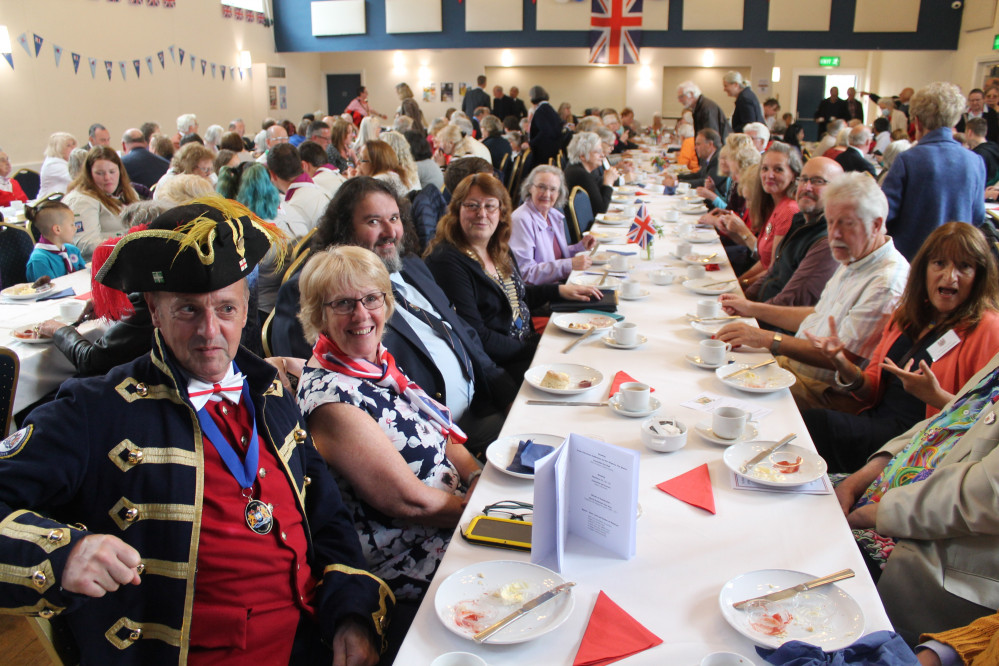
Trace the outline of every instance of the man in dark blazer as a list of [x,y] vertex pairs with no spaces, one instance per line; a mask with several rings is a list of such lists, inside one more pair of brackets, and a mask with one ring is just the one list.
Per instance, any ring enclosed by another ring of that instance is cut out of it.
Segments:
[[[469,437],[468,446],[475,453],[495,439],[503,423],[505,411],[515,397],[518,387],[510,376],[487,356],[475,331],[455,313],[449,302],[420,258],[412,254],[401,255],[405,232],[398,201],[391,186],[370,177],[356,177],[347,181],[337,192],[319,223],[313,244],[314,251],[341,244],[359,245],[379,255],[391,275],[396,303],[396,310],[386,324],[383,342],[405,374],[430,395],[450,408]],[[297,318],[299,306],[298,274],[294,274],[279,290],[271,334],[272,348],[276,355],[310,358],[312,351]],[[462,390],[449,394],[448,386]],[[406,301],[415,306],[407,310]]]
[[169,168],[170,164],[168,160],[152,153],[148,149],[148,144],[141,130],[134,128],[126,130],[122,137],[122,162],[131,182],[141,184],[147,187],[151,187],[156,184]]
[[697,172],[681,174],[678,178],[682,182],[690,183],[692,188],[703,187],[709,177],[716,186],[722,179],[718,172],[718,154],[722,144],[721,139],[713,129],[706,129],[698,132],[696,136],[694,145],[699,164],[703,165]]
[[830,97],[822,100],[813,115],[818,127],[818,133],[820,137],[826,133],[826,129],[830,120],[835,119],[847,120],[849,116],[849,110],[846,101],[838,97],[838,87],[833,86],[830,90]]
[[994,142],[999,141],[999,114],[993,109],[986,107],[984,101],[984,92],[977,88],[970,91],[967,98],[967,112],[963,114],[955,127],[956,131],[963,134],[966,130],[967,121],[973,118],[980,117],[986,120],[988,131],[987,129],[986,140]]
[[514,111],[512,115],[514,115],[519,119],[526,118],[528,114],[524,101],[519,98],[519,90],[516,86],[512,86],[509,91],[513,106]]
[[864,119],[863,105],[861,101],[856,98],[857,92],[855,88],[851,87],[848,88],[846,102],[848,113],[847,121],[855,119],[860,120],[862,123]]
[[491,109],[490,96],[484,89],[487,81],[486,75],[479,75],[477,78],[477,87],[467,91],[462,102],[462,110],[469,118],[473,117],[476,108],[484,106]]
[[687,81],[680,84],[677,89],[678,100],[683,107],[691,109],[693,115],[695,134],[703,129],[711,129],[717,132],[722,143],[731,131],[731,127],[728,122],[723,111],[715,102],[703,96],[699,87],[691,81]]
[[494,86],[493,91],[492,107],[491,111],[493,115],[497,116],[501,121],[508,116],[516,115],[516,111],[513,99],[509,96],[504,94],[502,86]]
[[528,140],[532,153],[533,160],[530,165],[537,165],[548,164],[549,160],[554,158],[561,148],[562,123],[557,112],[549,102],[549,95],[542,86],[533,86],[529,92],[531,102],[536,106],[531,120]]
[[731,124],[734,132],[742,132],[745,125],[754,122],[764,123],[765,119],[763,113],[762,107],[755,93],[748,87],[741,74],[736,71],[728,71],[723,78],[723,88],[729,96],[735,98],[735,107],[732,115]]
[[871,141],[871,132],[866,126],[858,125],[851,129],[848,138],[848,148],[834,158],[843,168],[844,172],[857,171],[865,172],[876,178],[874,167],[865,157],[865,152]]

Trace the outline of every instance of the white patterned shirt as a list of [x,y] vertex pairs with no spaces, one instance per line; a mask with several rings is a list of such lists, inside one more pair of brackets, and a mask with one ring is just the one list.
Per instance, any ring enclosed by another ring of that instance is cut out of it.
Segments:
[[[890,236],[884,245],[865,257],[848,265],[841,265],[832,276],[823,291],[813,313],[804,319],[795,337],[807,340],[805,330],[815,336],[824,337],[830,335],[829,316],[836,322],[838,336],[850,352],[865,360],[872,354],[889,319],[899,303],[906,284],[909,268],[908,262],[895,248]],[[790,365],[798,374],[832,384],[834,380],[834,371],[805,364],[792,360]]]

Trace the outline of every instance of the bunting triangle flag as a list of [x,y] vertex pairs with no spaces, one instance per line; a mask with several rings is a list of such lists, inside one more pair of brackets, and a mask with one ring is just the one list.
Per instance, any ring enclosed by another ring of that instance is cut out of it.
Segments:
[[14,65],[12,55],[12,53],[4,53],[2,54],[12,69],[14,69]]
[[243,78],[243,69],[241,68],[238,70],[240,79],[241,81]]
[[207,63],[207,61],[203,59],[200,60],[202,75],[204,76],[206,71]]
[[174,8],[175,4],[175,0],[163,0],[163,3],[164,7],[169,8]]
[[188,55],[190,67],[192,72],[194,71],[195,67],[196,60],[196,56],[193,54],[188,53]]
[[17,41],[24,49],[29,56],[31,55],[31,51],[28,42],[28,36],[26,32],[18,36]]
[[89,66],[92,74],[92,78],[96,78],[96,73],[97,59],[90,57],[88,60]]
[[147,56],[145,59],[146,64],[150,74],[154,73],[153,72],[153,63],[152,56]]
[[107,77],[110,82],[112,75],[113,61],[104,61]]
[[216,64],[211,62],[210,66],[212,77],[215,78],[216,76]]
[[165,61],[164,52],[160,50],[157,54],[158,59],[161,65],[161,68],[165,69]]
[[[175,49],[174,45],[170,45],[168,49],[171,55],[172,60],[176,63]],[[181,57],[183,57],[183,50],[181,50]]]
[[137,78],[141,77],[140,76],[141,66],[141,60],[135,58],[132,62],[134,68],[136,73]]
[[59,67],[63,50],[60,46],[53,44],[53,50],[55,59],[55,63],[57,68]]
[[72,53],[71,55],[73,63],[74,70],[74,74],[78,74],[78,69],[80,64],[81,58],[80,54],[76,53]]
[[125,79],[126,81],[126,69],[127,65],[126,61],[119,61],[119,66],[121,75],[124,81]]
[[160,5],[159,0],[147,0],[147,5],[152,7],[156,7]]
[[220,71],[222,80],[224,81],[226,76],[226,66],[222,65],[220,65]]
[[[182,49],[178,49],[180,62],[180,66],[184,64],[185,51]],[[169,47],[171,48],[171,54],[173,54],[173,47]]]
[[33,39],[35,48],[35,54],[36,58],[39,55],[44,39],[36,33],[33,35]]

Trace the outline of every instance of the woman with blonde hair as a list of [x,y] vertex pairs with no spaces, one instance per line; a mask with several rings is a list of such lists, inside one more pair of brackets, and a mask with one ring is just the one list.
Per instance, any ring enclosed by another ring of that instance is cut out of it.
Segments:
[[390,145],[398,160],[402,173],[402,182],[410,191],[421,189],[420,180],[416,164],[411,151],[409,143],[402,133],[394,131],[381,133],[379,139]]
[[111,237],[123,234],[127,230],[120,219],[123,207],[140,200],[130,183],[128,176],[116,151],[107,146],[97,146],[89,152],[82,171],[69,186],[69,192],[63,200],[80,219],[81,228],[74,237],[74,243],[81,251],[86,259],[90,259],[96,246]]
[[38,198],[43,198],[52,193],[59,192],[66,193],[72,179],[68,169],[68,160],[71,153],[78,145],[76,140],[71,134],[64,132],[57,132],[50,135],[44,155],[45,158],[40,169],[40,186]]
[[211,150],[196,142],[186,144],[178,150],[171,161],[170,169],[163,175],[157,183],[153,198],[158,201],[162,196],[161,191],[170,179],[182,174],[192,174],[206,179],[213,188],[214,162],[215,156]]
[[395,152],[389,144],[380,140],[371,140],[363,144],[358,155],[358,164],[355,175],[369,176],[386,182],[391,185],[399,197],[405,197],[410,190],[404,183],[404,179],[408,177],[400,165]]
[[357,135],[353,147],[355,153],[359,153],[361,147],[367,142],[373,140],[378,140],[381,132],[381,127],[377,118],[370,116],[363,118],[358,128]]

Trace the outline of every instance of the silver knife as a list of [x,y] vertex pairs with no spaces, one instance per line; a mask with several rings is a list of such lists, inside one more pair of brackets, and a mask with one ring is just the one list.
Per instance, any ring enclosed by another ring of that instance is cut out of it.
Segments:
[[484,642],[487,638],[491,636],[501,629],[525,615],[529,612],[550,601],[576,584],[573,582],[568,582],[559,585],[551,589],[527,602],[515,611],[489,627],[475,634],[473,637],[476,642]]
[[572,342],[563,349],[561,353],[567,353],[573,349],[577,345],[584,340],[593,335],[599,330],[595,327],[593,327],[587,331]]
[[607,406],[609,402],[594,402],[572,401],[539,400],[538,400],[528,399],[525,404],[532,405],[568,406]]
[[740,472],[744,474],[748,472],[749,469],[777,450],[797,437],[796,433],[791,433],[774,445],[764,450],[749,460],[740,467]]
[[827,576],[811,580],[789,588],[768,594],[744,600],[733,604],[733,607],[740,610],[747,604],[752,601],[760,600],[777,601],[791,597],[801,592],[856,576],[852,569],[845,569]]

